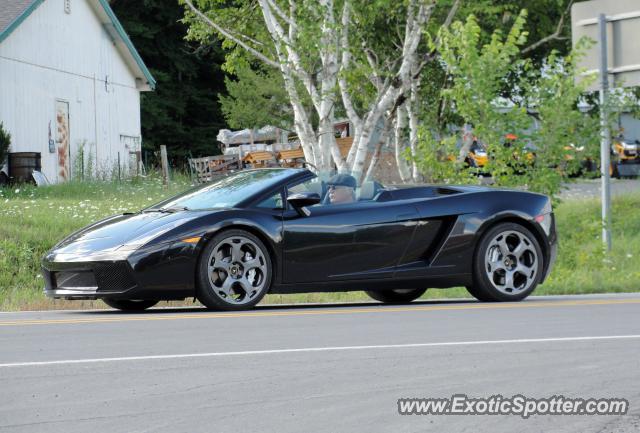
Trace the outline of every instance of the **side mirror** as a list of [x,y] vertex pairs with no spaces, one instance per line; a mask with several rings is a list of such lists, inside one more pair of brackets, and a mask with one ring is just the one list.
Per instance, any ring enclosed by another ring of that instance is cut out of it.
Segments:
[[318,193],[304,192],[302,193],[298,193],[288,196],[287,201],[297,212],[301,216],[309,216],[309,211],[306,206],[314,205],[319,203],[321,199]]

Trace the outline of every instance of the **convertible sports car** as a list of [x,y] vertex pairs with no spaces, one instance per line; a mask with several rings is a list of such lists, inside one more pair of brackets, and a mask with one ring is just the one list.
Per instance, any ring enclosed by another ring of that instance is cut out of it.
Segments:
[[338,204],[330,203],[327,183],[307,169],[274,168],[239,171],[134,213],[112,216],[75,232],[54,246],[41,261],[47,296],[68,299],[99,299],[120,310],[144,310],[160,301],[196,297],[208,308],[235,310],[255,306],[266,293],[282,293],[365,290],[372,298],[384,302],[409,302],[421,296],[427,288],[466,286],[471,294],[481,301],[517,301],[525,298],[548,276],[556,256],[556,233],[550,198],[540,194],[475,186],[435,186],[385,187],[376,181],[367,181],[355,190],[354,201]]

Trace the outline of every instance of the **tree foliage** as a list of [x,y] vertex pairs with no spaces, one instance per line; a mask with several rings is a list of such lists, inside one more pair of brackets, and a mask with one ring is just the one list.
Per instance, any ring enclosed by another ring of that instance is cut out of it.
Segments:
[[[432,15],[435,5],[434,0],[408,0],[399,2],[354,0],[287,1],[271,0],[221,2],[217,0],[182,0],[186,7],[185,20],[190,23],[189,37],[205,43],[219,37],[229,51],[225,68],[230,71],[237,69],[238,63],[257,61],[280,72],[293,112],[294,125],[306,158],[322,170],[330,169],[333,164],[341,171],[349,171],[359,179],[364,173],[364,166],[373,132],[389,111],[394,111],[408,89],[413,75],[417,74],[424,63],[419,52],[425,25]],[[353,125],[354,143],[345,159],[334,138],[335,112],[340,103]],[[384,34],[377,32],[384,24],[387,28]],[[317,118],[317,128],[311,121]]]
[[275,70],[257,65],[253,67],[248,64],[235,67],[233,76],[225,78],[226,94],[220,93],[219,100],[222,112],[230,128],[238,129],[257,128],[267,125],[273,125],[283,129],[293,130],[293,117],[281,75]]
[[219,42],[201,45],[186,41],[187,26],[180,21],[183,15],[182,8],[175,1],[149,0],[137,1],[113,0],[112,7],[157,82],[156,91],[143,93],[141,99],[143,149],[156,151],[160,145],[167,145],[171,159],[181,160],[188,155],[198,156],[219,153],[216,141],[217,130],[227,127],[218,102],[218,93],[224,93],[224,73],[219,66],[225,61]]
[[[472,2],[462,2],[456,16],[463,17],[474,14],[482,31],[481,40],[486,43],[495,29],[508,30],[523,8],[531,12],[528,21],[529,41],[539,41],[553,34],[561,23],[559,35],[525,54],[537,65],[554,49],[562,56],[570,52],[570,28],[566,13],[571,0],[477,0]],[[230,98],[225,98],[223,105],[228,102],[224,110],[225,116],[230,123],[242,119],[247,120],[232,127],[243,128],[255,126],[251,118],[264,119],[266,123],[275,123],[283,118],[277,112],[274,119],[271,103],[262,103],[262,97],[269,100],[270,92],[276,101],[282,94],[282,79],[278,75],[267,71],[255,62],[254,57],[226,39],[225,46],[231,50],[226,57],[225,69],[234,77],[226,83]],[[354,55],[365,56],[367,51],[379,55],[381,49],[389,56],[397,55],[397,47],[401,42],[401,24],[406,3],[380,0],[373,2],[361,2],[356,5],[353,20],[360,33],[351,34]],[[420,100],[424,109],[431,110],[434,120],[447,123],[453,120],[454,113],[439,107],[436,95],[444,84],[444,70],[439,63],[429,63],[423,71]],[[359,90],[353,94],[354,105],[360,110],[364,109],[374,95],[370,78],[373,72],[384,75],[384,71],[373,71],[367,61],[358,63],[363,67],[359,70],[342,71],[349,84]],[[240,15],[242,27],[259,25],[259,17],[246,15],[246,10],[227,2],[221,3],[223,18],[236,19]],[[436,34],[455,0],[439,0],[433,18],[426,29],[428,34]],[[233,95],[241,86],[249,90],[259,84],[262,88],[257,103],[241,107],[246,102],[242,97],[234,99]],[[191,25],[193,35],[205,39],[210,43],[216,39],[203,24],[193,21]],[[340,116],[346,116],[343,107],[338,106]],[[235,109],[246,114],[241,116],[235,116]],[[363,40],[370,41],[366,47],[361,46]],[[502,88],[502,93],[508,93],[509,86]],[[253,69],[253,74],[245,69]],[[289,128],[294,127],[291,121]],[[246,70],[239,73],[238,69]]]
[[[560,56],[554,51],[543,60],[539,68],[532,59],[521,55],[527,39],[526,24],[526,12],[522,11],[506,34],[497,28],[486,43],[482,43],[482,30],[476,17],[471,15],[463,22],[454,23],[451,29],[442,31],[439,50],[450,81],[448,88],[442,90],[442,96],[465,123],[472,125],[474,135],[488,147],[489,163],[482,169],[492,175],[498,186],[527,186],[530,190],[551,194],[558,193],[563,179],[575,172],[581,159],[597,148],[597,120],[578,111],[576,105],[587,83],[576,84],[574,80],[576,69],[574,55]],[[463,160],[453,164],[451,156],[458,153],[457,136],[448,131],[425,127],[422,131],[419,152],[413,157],[430,180],[469,181],[478,171],[465,169]],[[501,97],[505,83],[510,83],[512,89],[508,99]],[[518,137],[515,141],[506,139],[505,134],[513,134]],[[575,148],[584,146],[588,151],[576,153]]]
[[[419,180],[419,169],[431,180],[471,180],[474,171],[462,170],[454,125],[472,125],[474,134],[489,147],[491,157],[487,167],[499,185],[524,185],[532,190],[555,194],[562,180],[576,169],[577,161],[594,149],[594,118],[580,114],[575,105],[584,88],[574,83],[575,63],[570,51],[568,13],[573,0],[479,0],[474,2],[413,0],[394,2],[386,0],[259,1],[183,0],[189,25],[189,37],[206,45],[221,39],[227,53],[224,69],[235,74],[235,79],[226,81],[232,97],[221,99],[227,107],[238,102],[251,107],[235,107],[224,112],[237,124],[273,119],[273,105],[279,106],[278,79],[286,90],[293,114],[292,118],[308,159],[327,162],[328,148],[336,165],[360,176],[373,128],[394,128],[395,132],[381,134],[395,145],[397,155],[408,155],[413,165],[404,171],[403,180]],[[354,144],[345,161],[335,153],[335,142],[327,139],[332,133],[331,123],[336,113],[345,113],[353,124]],[[495,103],[504,99],[515,108],[503,111]],[[523,6],[535,12],[525,31],[526,17]],[[575,148],[587,145],[587,153],[571,155]],[[449,24],[453,17],[468,17],[467,21]],[[519,139],[506,143],[505,134],[515,134]],[[255,89],[252,83],[261,83],[264,89]],[[270,67],[279,73],[263,73]],[[278,113],[277,121],[288,121]],[[460,162],[450,163],[451,155]],[[398,158],[400,169],[405,158]]]

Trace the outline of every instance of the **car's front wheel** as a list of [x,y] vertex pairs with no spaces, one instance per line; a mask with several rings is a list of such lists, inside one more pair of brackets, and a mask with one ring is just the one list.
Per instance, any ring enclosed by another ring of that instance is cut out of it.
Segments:
[[418,298],[424,294],[427,289],[391,289],[393,290],[373,291],[365,291],[366,294],[375,300],[385,303],[408,303]]
[[103,299],[103,302],[109,306],[118,310],[130,312],[143,311],[157,304],[159,302],[156,300],[125,300],[107,299]]
[[201,256],[198,272],[198,300],[207,307],[212,309],[235,310],[245,309],[256,305],[264,296],[270,288],[272,273],[272,265],[268,250],[264,244],[258,237],[247,231],[234,229],[222,232],[212,238],[208,243]]
[[518,301],[527,297],[536,287],[543,273],[543,257],[541,248],[535,236],[526,228],[519,224],[513,223],[500,223],[488,231],[481,239],[475,253],[473,275],[473,286],[467,287],[468,292],[479,300],[492,302],[501,301]]

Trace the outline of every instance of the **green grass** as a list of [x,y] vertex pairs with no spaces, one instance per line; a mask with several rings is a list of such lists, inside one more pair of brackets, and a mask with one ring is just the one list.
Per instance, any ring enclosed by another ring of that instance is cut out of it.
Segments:
[[568,200],[560,204],[556,210],[557,228],[559,235],[559,249],[556,264],[549,278],[538,290],[537,294],[566,294],[616,292],[631,292],[640,291],[640,193],[630,193],[624,196],[615,197],[612,202],[612,250],[609,255],[604,254],[602,246],[600,216],[600,201],[596,199],[584,200]]
[[[39,272],[39,261],[43,254],[59,240],[73,231],[105,216],[139,209],[190,187],[190,181],[182,176],[176,176],[169,188],[164,188],[159,177],[152,177],[119,183],[71,183],[39,188],[28,186],[0,189],[0,311],[14,310],[60,308],[90,308],[103,306],[102,302],[82,301],[54,301],[46,298],[42,293],[43,282]],[[562,203],[555,209],[560,240],[558,259],[550,278],[536,290],[536,294],[565,294],[639,291],[640,285],[640,193],[614,198],[612,210],[614,215],[613,234],[614,249],[608,258],[603,255],[600,241],[599,204],[597,200],[569,200]],[[370,300],[363,292],[319,293],[288,295],[268,295],[264,303],[327,302],[348,302]],[[428,290],[424,298],[442,298],[469,297],[463,287],[443,290]]]

